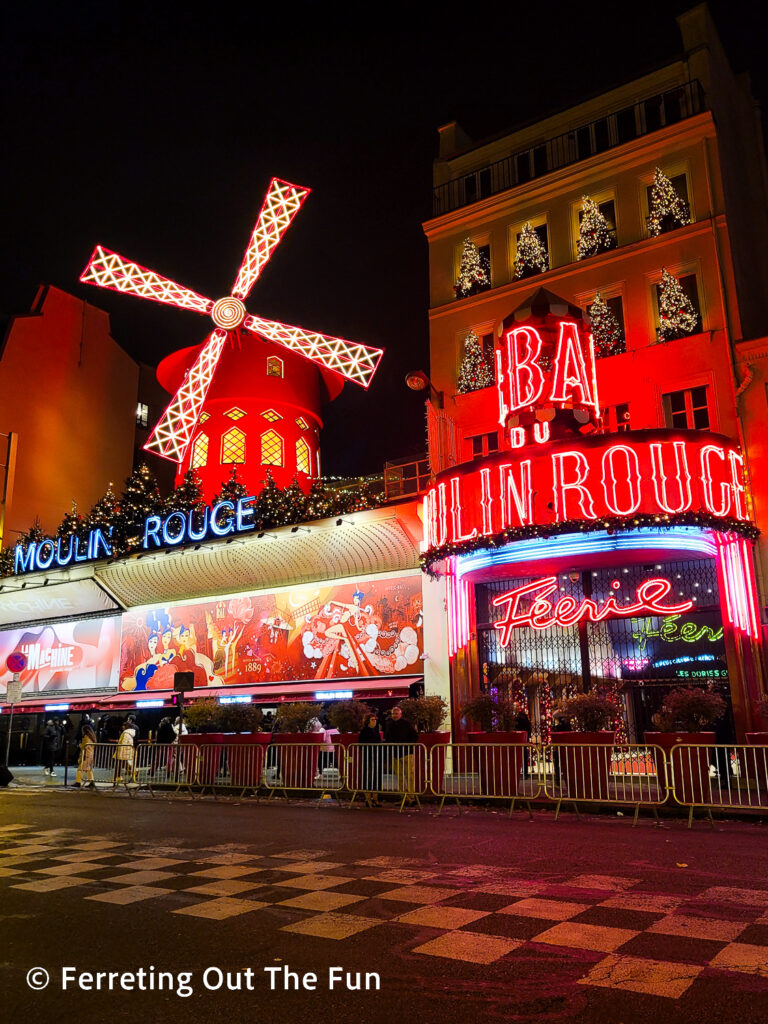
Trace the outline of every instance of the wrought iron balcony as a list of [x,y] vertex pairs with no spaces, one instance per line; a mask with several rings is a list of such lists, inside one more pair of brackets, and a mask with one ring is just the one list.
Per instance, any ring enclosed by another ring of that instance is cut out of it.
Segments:
[[708,108],[704,92],[699,82],[695,80],[653,96],[531,147],[519,151],[503,159],[434,188],[433,193],[433,216],[438,216],[531,181],[554,171],[629,142],[697,114]]

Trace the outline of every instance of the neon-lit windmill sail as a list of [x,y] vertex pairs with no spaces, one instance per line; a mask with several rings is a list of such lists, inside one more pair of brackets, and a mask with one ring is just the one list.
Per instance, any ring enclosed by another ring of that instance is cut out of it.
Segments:
[[279,344],[364,387],[369,386],[383,353],[380,349],[248,315],[243,302],[309,193],[308,189],[272,178],[231,293],[215,302],[98,245],[79,280],[101,287],[210,315],[216,327],[144,447],[177,463],[183,460],[211,384],[228,335],[240,327],[270,341]]

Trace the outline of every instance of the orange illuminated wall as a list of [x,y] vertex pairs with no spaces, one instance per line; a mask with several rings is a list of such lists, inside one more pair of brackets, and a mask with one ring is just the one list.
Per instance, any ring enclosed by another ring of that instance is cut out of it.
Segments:
[[41,287],[29,314],[13,317],[6,334],[0,356],[0,432],[18,434],[16,463],[5,520],[5,547],[14,545],[18,534],[27,530],[37,515],[46,532],[55,530],[75,499],[80,510],[86,513],[113,481],[118,494],[132,467],[139,367],[111,337],[109,314],[52,286]]

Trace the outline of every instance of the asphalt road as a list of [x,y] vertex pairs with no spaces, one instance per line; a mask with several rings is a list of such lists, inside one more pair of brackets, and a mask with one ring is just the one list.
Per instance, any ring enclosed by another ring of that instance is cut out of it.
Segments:
[[[0,981],[6,1020],[157,1021],[364,1022],[578,1021],[603,1024],[756,1022],[768,1016],[768,823],[720,821],[714,829],[699,821],[689,833],[681,820],[631,827],[631,819],[592,815],[579,822],[570,814],[555,823],[551,812],[515,813],[485,809],[404,812],[300,803],[212,802],[56,791],[0,793]],[[47,988],[33,992],[24,978],[36,966],[50,974]],[[102,978],[98,992],[96,972],[131,972],[135,978]],[[162,970],[164,991],[138,991],[158,982]],[[75,969],[62,991],[62,968]],[[329,969],[339,967],[330,990]]]

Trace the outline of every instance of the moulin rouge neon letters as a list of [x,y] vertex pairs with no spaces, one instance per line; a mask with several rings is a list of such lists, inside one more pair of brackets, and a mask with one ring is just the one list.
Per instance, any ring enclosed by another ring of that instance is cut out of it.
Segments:
[[[553,602],[549,597],[559,590],[557,577],[551,576],[529,582],[494,599],[493,605],[499,607],[506,605],[505,619],[493,624],[500,632],[500,645],[508,646],[513,629],[524,627],[542,630],[555,626],[568,627],[582,620],[598,622],[610,617],[627,617],[645,615],[669,616],[682,614],[693,609],[693,602],[689,600],[678,604],[666,605],[662,603],[672,590],[672,584],[664,578],[653,578],[640,583],[636,589],[636,601],[622,606],[616,602],[616,593],[622,584],[617,580],[611,581],[612,592],[601,604],[588,597],[579,602],[571,595],[566,594]],[[530,600],[527,606],[521,607],[526,598]]]

